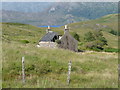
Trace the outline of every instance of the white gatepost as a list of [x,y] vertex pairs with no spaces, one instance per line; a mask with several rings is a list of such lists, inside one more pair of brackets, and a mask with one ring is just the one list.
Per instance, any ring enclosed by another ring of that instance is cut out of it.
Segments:
[[71,69],[71,65],[72,65],[71,61],[69,61],[68,66],[68,71],[67,82],[68,86],[70,83],[70,79]]
[[25,70],[24,61],[24,57],[22,57],[22,79],[23,85],[25,82]]

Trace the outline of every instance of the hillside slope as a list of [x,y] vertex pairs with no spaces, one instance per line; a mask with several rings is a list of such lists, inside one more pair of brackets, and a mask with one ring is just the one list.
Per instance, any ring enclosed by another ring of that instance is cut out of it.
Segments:
[[[80,41],[81,43],[85,43],[84,40],[85,34],[90,31],[91,32],[93,32],[101,30],[101,31],[103,35],[107,40],[108,46],[112,48],[116,48],[117,50],[118,46],[118,35],[113,35],[115,34],[110,33],[111,30],[118,33],[118,14],[109,14],[111,15],[107,15],[102,17],[98,19],[85,21],[80,22],[76,23],[68,24],[69,30],[71,34],[73,33],[77,33],[80,37]],[[63,25],[62,27],[58,28],[59,29],[53,28],[53,31],[60,32],[58,33],[63,34],[64,30],[64,29]]]
[[101,30],[101,31],[106,39],[107,39],[108,43],[108,46],[114,48],[118,48],[118,36],[116,35],[111,34],[110,31],[112,30],[118,32],[118,15],[116,14],[112,14],[110,15],[104,16],[98,19],[94,20],[86,21],[87,22],[82,22],[78,23],[70,24],[70,27],[72,31],[77,32],[80,34],[81,38],[82,38],[82,37],[86,32],[90,31],[94,31]]
[[[19,88],[23,87],[28,88],[76,88],[117,88],[118,86],[118,70],[117,72],[118,58],[117,53],[94,52],[84,52],[78,53],[72,52],[68,50],[59,49],[41,48],[37,48],[36,46],[40,38],[46,33],[45,30],[47,28],[40,28],[33,26],[24,24],[14,23],[2,23],[2,33],[3,31],[2,38],[2,43],[3,51],[2,58],[3,62],[2,83],[3,88],[11,88],[9,87]],[[80,34],[82,36],[81,31],[88,30],[92,30],[91,28],[87,27],[83,30],[81,24],[79,24],[84,22],[80,22],[80,23],[70,24],[70,32],[76,32]],[[25,85],[22,84],[21,67],[21,56],[25,56],[25,68],[26,80]],[[71,82],[69,86],[68,86],[66,82],[67,79],[68,63],[70,59],[72,61]],[[53,30],[62,34],[63,32],[63,27],[59,27],[61,28],[52,28]],[[103,30],[104,31],[106,35],[111,36],[111,34],[109,35],[108,32]],[[81,26],[80,30],[76,25]],[[73,27],[77,27],[74,30],[73,29]],[[90,21],[85,23],[89,23],[90,25]]]

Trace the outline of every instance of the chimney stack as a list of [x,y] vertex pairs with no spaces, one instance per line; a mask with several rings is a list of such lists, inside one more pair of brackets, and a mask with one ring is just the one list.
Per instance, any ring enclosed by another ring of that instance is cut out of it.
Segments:
[[46,31],[47,34],[50,30],[51,30],[49,25],[48,28]]
[[65,25],[64,33],[67,31],[69,31],[68,27],[69,26]]
[[65,25],[65,29],[67,29],[67,25]]
[[48,30],[50,30],[50,26],[48,26]]

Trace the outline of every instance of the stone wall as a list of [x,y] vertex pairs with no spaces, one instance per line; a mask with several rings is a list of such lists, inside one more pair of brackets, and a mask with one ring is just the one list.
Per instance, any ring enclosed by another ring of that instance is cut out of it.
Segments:
[[40,43],[36,46],[39,47],[45,47],[56,48],[57,47],[57,43],[53,42],[38,42]]
[[71,50],[77,52],[78,51],[77,47],[78,49],[78,41],[73,38],[69,33],[67,30],[63,36],[60,41],[62,42],[58,45],[58,47]]

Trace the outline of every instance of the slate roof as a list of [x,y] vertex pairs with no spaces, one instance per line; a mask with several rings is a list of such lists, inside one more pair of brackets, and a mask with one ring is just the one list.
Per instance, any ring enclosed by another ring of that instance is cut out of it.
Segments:
[[59,34],[55,32],[48,32],[45,36],[44,35],[40,41],[49,41],[53,40],[54,36],[57,36]]

